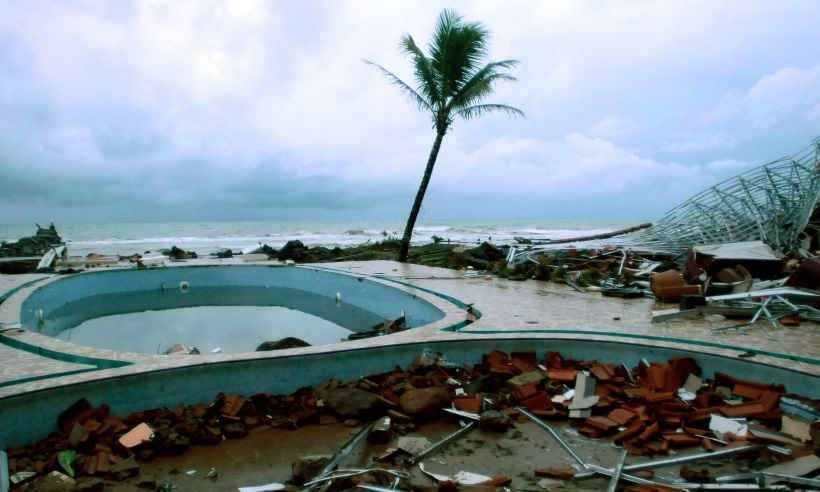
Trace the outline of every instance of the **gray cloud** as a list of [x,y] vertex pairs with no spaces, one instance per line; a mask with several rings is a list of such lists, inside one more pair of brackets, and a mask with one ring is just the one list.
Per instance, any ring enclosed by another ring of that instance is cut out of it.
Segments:
[[[406,5],[386,3],[314,1],[294,3],[233,0],[229,2],[31,2],[0,6],[0,223],[36,220],[119,220],[222,219],[301,215],[402,217],[409,205],[432,139],[428,121],[361,59],[375,59],[409,79],[412,71],[395,46],[402,32],[426,40],[442,2]],[[815,2],[746,2],[743,6],[706,1],[675,5],[639,2],[617,5],[479,1],[454,4],[468,18],[485,21],[494,33],[493,56],[520,58],[519,83],[500,87],[496,99],[520,106],[529,114],[524,121],[495,117],[458,124],[446,138],[424,213],[426,217],[653,217],[700,188],[749,166],[800,148],[816,134],[820,117],[820,32],[816,28],[820,8]]]

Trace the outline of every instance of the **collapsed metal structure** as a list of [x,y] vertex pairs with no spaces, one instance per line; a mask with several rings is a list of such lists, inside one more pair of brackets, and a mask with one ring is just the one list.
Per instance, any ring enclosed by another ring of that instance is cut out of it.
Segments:
[[[599,241],[579,241],[571,244],[579,248],[596,248],[604,245],[681,255],[694,245],[761,240],[777,251],[785,252],[799,249],[801,235],[820,206],[820,137],[794,156],[778,159],[721,182],[695,195],[670,211],[648,228],[610,239],[603,243]],[[538,251],[553,250],[560,247],[549,243],[513,253],[514,262],[533,258]]]

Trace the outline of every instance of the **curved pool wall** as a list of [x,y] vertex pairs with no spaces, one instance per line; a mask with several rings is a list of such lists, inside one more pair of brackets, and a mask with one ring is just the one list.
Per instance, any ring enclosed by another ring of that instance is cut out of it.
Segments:
[[[88,319],[149,309],[168,309],[209,305],[283,306],[312,314],[354,331],[370,329],[376,324],[405,314],[408,327],[414,328],[438,321],[446,314],[430,303],[407,292],[368,279],[306,267],[284,266],[200,266],[139,270],[112,270],[74,275],[51,282],[37,289],[21,305],[20,320],[23,328],[53,336]],[[141,293],[131,302],[122,294]],[[180,282],[187,282],[188,289],[180,289]],[[337,292],[342,302],[336,301]]]
[[54,430],[58,414],[79,398],[86,397],[93,405],[108,404],[114,414],[123,415],[139,410],[211,401],[220,392],[250,395],[259,392],[290,393],[301,387],[317,384],[330,378],[353,380],[370,374],[389,371],[397,365],[407,367],[423,349],[443,353],[448,361],[458,364],[479,362],[482,355],[494,350],[513,351],[536,351],[540,360],[547,351],[558,351],[567,358],[597,360],[610,363],[637,365],[641,359],[662,362],[674,357],[693,357],[702,369],[704,377],[710,377],[716,372],[722,372],[746,379],[784,384],[788,391],[812,398],[820,398],[820,378],[784,368],[716,355],[679,349],[618,342],[560,339],[515,338],[483,339],[396,344],[378,347],[289,356],[230,360],[117,376],[32,392],[0,399],[0,448],[26,445],[44,437]]

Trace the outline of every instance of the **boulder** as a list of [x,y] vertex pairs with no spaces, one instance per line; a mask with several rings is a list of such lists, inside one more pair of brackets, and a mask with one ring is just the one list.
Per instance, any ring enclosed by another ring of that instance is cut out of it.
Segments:
[[488,410],[480,414],[479,426],[483,430],[497,432],[506,432],[513,424],[510,417],[498,411],[492,410]]
[[385,409],[385,405],[377,395],[361,389],[355,388],[339,388],[326,391],[322,396],[325,403],[335,414],[344,419],[353,418],[363,420],[368,420],[376,418],[382,415]]
[[288,260],[292,260],[296,262],[300,262],[304,261],[307,255],[308,249],[300,240],[292,240],[287,242],[279,252],[278,255],[278,259],[282,261]]
[[483,242],[477,247],[466,251],[464,253],[476,259],[491,262],[499,261],[506,258],[506,256],[503,250],[487,242]]
[[329,455],[308,455],[300,458],[292,464],[292,480],[295,484],[300,485],[316,477],[321,471],[324,466],[329,462],[332,457]]
[[288,337],[273,341],[266,341],[260,344],[256,349],[256,351],[264,351],[279,350],[311,346],[310,344],[296,337]]
[[420,389],[410,389],[400,396],[400,405],[403,412],[409,415],[425,417],[434,416],[440,414],[442,408],[449,406],[452,400],[452,396],[450,392],[447,388],[439,387],[432,387]]

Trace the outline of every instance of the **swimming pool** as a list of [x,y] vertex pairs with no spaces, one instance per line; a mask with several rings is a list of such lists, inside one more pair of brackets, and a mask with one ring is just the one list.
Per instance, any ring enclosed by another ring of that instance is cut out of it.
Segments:
[[305,267],[235,266],[197,266],[158,269],[103,271],[70,276],[42,286],[25,299],[21,308],[21,323],[26,329],[81,345],[111,350],[154,354],[162,353],[177,344],[198,348],[198,352],[251,352],[262,342],[289,337],[299,338],[313,345],[338,342],[352,333],[370,330],[373,326],[404,315],[408,329],[442,320],[444,313],[432,304],[403,290],[367,279]]

